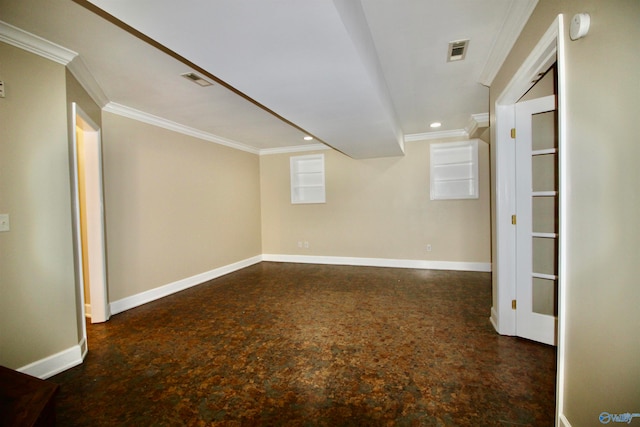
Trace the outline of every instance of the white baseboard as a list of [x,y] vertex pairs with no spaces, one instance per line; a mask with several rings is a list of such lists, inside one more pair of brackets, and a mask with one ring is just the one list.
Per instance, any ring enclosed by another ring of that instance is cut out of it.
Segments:
[[558,425],[561,427],[571,427],[571,425],[569,421],[567,419],[564,414],[560,414],[558,418]]
[[247,267],[258,263],[262,261],[262,256],[256,256],[238,262],[183,279],[131,296],[110,303],[110,313],[114,315],[183,290]]
[[282,255],[281,255],[279,254],[262,254],[263,261],[281,262],[325,264],[382,267],[446,270],[486,272],[491,272],[491,263],[439,261],[374,258],[341,257],[331,256]]
[[[491,263],[458,262],[369,258],[321,256],[283,255],[264,254],[243,260],[235,263],[193,276],[110,303],[110,314],[116,314],[186,289],[264,261],[364,266],[406,268],[491,272]],[[43,379],[48,378],[82,363],[87,353],[87,342],[83,339],[79,344],[55,354],[17,369],[19,371]],[[571,426],[561,414],[560,418],[565,420],[565,427]],[[90,306],[86,306],[86,313],[90,314]],[[492,308],[492,319],[494,313]]]
[[498,325],[498,321],[497,312],[493,306],[491,308],[491,312],[490,321],[494,328],[497,333],[499,330]]
[[83,338],[79,344],[81,355],[82,360],[84,360],[86,356],[88,351],[88,347],[87,343],[86,338]]
[[[42,379],[46,379],[66,370],[76,366],[83,362],[83,358],[86,353],[86,343],[82,342],[70,348],[17,369],[17,371]],[[83,345],[85,349],[83,354]]]

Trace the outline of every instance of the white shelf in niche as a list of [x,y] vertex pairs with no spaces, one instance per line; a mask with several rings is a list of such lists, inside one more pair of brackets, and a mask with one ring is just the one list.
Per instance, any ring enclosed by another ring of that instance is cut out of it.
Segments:
[[468,199],[478,199],[478,154],[477,139],[459,142],[430,144],[430,190],[431,200]]
[[291,191],[291,204],[302,204],[325,203],[325,183],[324,154],[310,154],[312,155],[294,156],[290,157]]
[[533,150],[532,152],[532,156],[539,156],[544,155],[557,154],[557,149],[555,148],[548,148],[550,149],[545,149]]

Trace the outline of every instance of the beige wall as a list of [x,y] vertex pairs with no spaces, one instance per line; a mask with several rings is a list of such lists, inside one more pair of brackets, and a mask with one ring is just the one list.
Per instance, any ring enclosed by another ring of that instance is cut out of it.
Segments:
[[[490,240],[488,146],[483,142],[479,142],[480,184],[480,198],[476,200],[431,201],[429,194],[429,142],[407,142],[405,157],[355,160],[335,151],[322,151],[325,155],[326,187],[326,204],[291,205],[290,200],[289,159],[294,153],[261,156],[262,214],[263,252],[267,254],[331,256],[490,263]],[[298,241],[309,241],[309,249],[298,248]],[[426,252],[427,243],[432,245],[432,252]]]
[[[491,87],[491,116],[494,121],[494,103],[522,62],[559,13],[563,13],[566,32],[566,104],[567,146],[564,155],[567,161],[567,228],[564,232],[567,253],[566,270],[566,310],[561,320],[567,325],[564,353],[565,380],[560,386],[566,397],[561,411],[573,426],[599,425],[598,416],[601,412],[622,413],[640,411],[640,336],[638,332],[640,291],[637,278],[638,246],[640,239],[640,199],[638,195],[640,146],[637,142],[636,128],[640,110],[638,76],[640,72],[640,55],[634,54],[640,35],[640,2],[633,0],[604,2],[599,0],[541,0]],[[575,13],[586,12],[591,15],[591,30],[583,40],[570,41],[568,36],[569,20]]]
[[111,302],[176,281],[261,254],[259,159],[257,155],[225,147],[106,112],[103,115],[103,142],[106,228],[109,298]]
[[13,368],[18,368],[74,346],[78,344],[77,333],[73,254],[71,231],[71,210],[65,82],[65,67],[0,42],[0,77],[6,85],[6,97],[0,101],[0,212],[10,214],[11,231],[0,234],[0,364]]

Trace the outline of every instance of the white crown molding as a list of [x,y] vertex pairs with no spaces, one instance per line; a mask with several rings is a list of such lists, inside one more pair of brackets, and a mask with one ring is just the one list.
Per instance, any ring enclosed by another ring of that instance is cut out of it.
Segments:
[[486,113],[471,114],[471,120],[475,121],[477,125],[477,127],[488,127],[489,125],[489,114],[488,112]]
[[22,49],[58,63],[66,66],[70,62],[79,54],[61,46],[2,21],[0,21],[0,41]]
[[538,0],[522,0],[511,2],[501,28],[494,41],[489,55],[478,81],[485,86],[490,86],[516,41],[538,2]]
[[465,130],[467,135],[471,136],[480,128],[485,128],[489,126],[489,113],[481,113],[479,114],[472,114],[470,118],[469,122]]
[[294,146],[271,148],[265,149],[261,149],[259,153],[261,156],[264,155],[280,154],[289,153],[295,153],[312,151],[327,150],[331,150],[332,148],[326,145],[320,143],[311,144]]
[[259,154],[259,150],[249,146],[209,133],[174,122],[148,113],[129,107],[113,102],[109,102],[103,107],[103,111],[105,111],[166,129],[229,147],[254,154]]
[[72,75],[74,76],[89,95],[100,108],[104,108],[110,101],[87,67],[81,56],[77,55],[67,66]]
[[465,129],[461,129],[442,131],[437,131],[412,134],[408,134],[404,136],[404,142],[408,142],[432,140],[451,138],[471,138],[478,128],[489,127],[489,113],[480,113],[476,114],[471,114],[468,125]]
[[30,52],[63,65],[67,66],[69,70],[93,99],[100,107],[104,107],[109,101],[78,53],[4,22],[0,20],[0,40],[14,46]]
[[100,108],[104,108],[109,103],[109,99],[102,90],[102,89],[85,63],[80,55],[78,55],[66,66],[76,79],[93,100]]
[[441,139],[459,137],[469,137],[468,133],[463,129],[456,129],[458,130],[439,131],[411,134],[404,135],[404,142],[409,142]]
[[260,155],[265,155],[314,151],[325,150],[331,150],[332,148],[326,145],[319,143],[295,146],[263,149],[259,149],[231,140],[168,120],[148,113],[107,100],[106,104],[103,106],[103,110],[109,112],[149,124],[205,140],[236,149]]

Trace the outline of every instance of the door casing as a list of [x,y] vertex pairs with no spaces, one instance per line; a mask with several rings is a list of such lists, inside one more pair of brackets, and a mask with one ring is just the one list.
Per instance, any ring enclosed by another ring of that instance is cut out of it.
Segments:
[[78,165],[78,141],[76,128],[83,132],[85,142],[91,145],[93,166],[87,170],[93,175],[94,191],[99,194],[94,194],[91,208],[98,224],[92,232],[94,235],[96,244],[90,245],[89,259],[97,259],[97,271],[89,272],[98,280],[90,280],[90,286],[92,313],[91,318],[93,323],[103,322],[109,319],[110,315],[107,294],[106,255],[104,228],[104,214],[101,145],[101,132],[99,127],[76,103],[72,103],[72,130],[71,165],[73,205],[74,239],[74,251],[76,266],[76,282],[78,287],[79,303],[78,314],[82,320],[82,334],[84,342],[83,357],[86,352],[86,336],[84,294],[84,280],[82,256],[82,251]]

